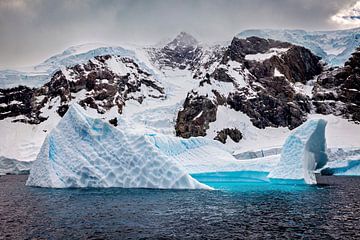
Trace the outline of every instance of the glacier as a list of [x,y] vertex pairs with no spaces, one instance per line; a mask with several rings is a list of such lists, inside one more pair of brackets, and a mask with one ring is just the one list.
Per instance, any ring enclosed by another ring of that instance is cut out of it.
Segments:
[[282,148],[280,160],[277,166],[270,171],[268,178],[273,179],[282,179],[303,180],[308,184],[316,184],[315,170],[319,169],[325,166],[328,160],[326,149],[325,129],[327,122],[322,119],[311,119],[306,122],[294,130],[286,140]]
[[138,188],[212,189],[194,179],[183,169],[179,163],[168,157],[148,140],[148,135],[140,134],[130,129],[117,129],[100,119],[90,117],[78,104],[73,104],[60,122],[47,136],[31,169],[26,185],[31,186],[59,188],[84,187],[113,187]]
[[285,30],[275,29],[250,29],[240,32],[236,37],[245,38],[255,36],[263,38],[268,38],[291,43],[302,46],[307,48],[320,57],[331,66],[342,66],[348,60],[351,55],[359,45],[360,41],[360,28],[355,28],[351,29],[330,31],[315,31],[295,30],[283,29]]

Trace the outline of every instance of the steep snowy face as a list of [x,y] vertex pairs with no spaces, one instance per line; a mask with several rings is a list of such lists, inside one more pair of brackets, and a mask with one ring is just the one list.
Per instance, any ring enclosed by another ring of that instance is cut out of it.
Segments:
[[38,124],[44,121],[48,118],[44,113],[54,105],[51,103],[57,99],[61,101],[55,110],[62,117],[68,108],[70,103],[74,100],[84,107],[89,107],[94,109],[101,115],[115,106],[120,114],[126,101],[130,99],[137,101],[141,103],[145,98],[164,98],[164,91],[162,86],[153,75],[142,68],[131,58],[109,55],[95,57],[83,64],[78,64],[72,67],[63,68],[55,73],[49,82],[40,88],[31,88],[21,86],[9,89],[0,90],[3,97],[0,98],[0,119],[4,119],[10,117],[19,117],[13,121],[20,121],[32,124]]
[[177,162],[165,155],[147,139],[146,135],[134,133],[129,129],[116,129],[109,124],[99,119],[92,118],[85,113],[81,106],[73,104],[56,127],[50,133],[45,140],[38,156],[30,172],[26,185],[33,186],[58,188],[79,187],[113,187],[136,188],[164,188],[187,189],[211,189],[198,182],[188,175]]
[[255,36],[268,39],[267,38],[288,42],[308,48],[314,53],[319,56],[325,61],[331,65],[336,66],[340,66],[344,64],[360,43],[360,28],[353,28],[355,29],[332,31],[320,31],[310,32],[302,30],[283,30],[261,29],[252,29],[243,31],[237,35],[240,38],[245,38]]
[[303,180],[308,184],[316,184],[315,170],[321,168],[326,165],[328,158],[327,159],[326,148],[325,129],[327,122],[321,119],[316,120],[309,120],[292,132],[285,142],[282,149],[280,161],[276,167],[272,169],[268,177],[274,179],[284,179]]

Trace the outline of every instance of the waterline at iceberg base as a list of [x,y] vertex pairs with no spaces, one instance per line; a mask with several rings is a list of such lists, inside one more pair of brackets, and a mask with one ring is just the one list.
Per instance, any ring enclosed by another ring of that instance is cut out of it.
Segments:
[[235,184],[250,183],[271,184],[279,182],[293,184],[316,184],[315,171],[325,165],[327,160],[326,154],[325,131],[326,122],[322,120],[309,120],[293,132],[288,138],[283,146],[280,161],[277,156],[262,159],[238,160],[219,142],[200,137],[185,139],[154,133],[143,132],[127,127],[125,122],[119,119],[120,125],[116,128],[101,119],[91,118],[80,105],[73,104],[57,126],[49,134],[45,140],[35,162],[32,167],[26,185],[33,186],[55,188],[85,188],[92,187],[101,188],[106,187],[178,189],[227,189]]

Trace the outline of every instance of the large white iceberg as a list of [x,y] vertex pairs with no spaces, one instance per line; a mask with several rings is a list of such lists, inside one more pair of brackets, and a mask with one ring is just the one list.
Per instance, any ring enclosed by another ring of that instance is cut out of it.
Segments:
[[[32,186],[60,188],[77,187],[113,187],[136,188],[152,188],[199,189],[210,189],[207,185],[200,183],[189,175],[178,162],[164,154],[164,152],[155,146],[151,135],[139,134],[129,129],[118,129],[101,120],[88,116],[79,105],[74,104],[55,128],[47,136],[33,165],[26,185]],[[205,144],[199,141],[195,144]]]
[[316,184],[315,170],[325,166],[327,162],[325,131],[325,129],[327,122],[321,119],[312,119],[314,120],[309,120],[294,130],[286,140],[283,146],[280,160],[277,166],[270,171],[268,177],[274,179],[282,179],[303,180],[308,184]]

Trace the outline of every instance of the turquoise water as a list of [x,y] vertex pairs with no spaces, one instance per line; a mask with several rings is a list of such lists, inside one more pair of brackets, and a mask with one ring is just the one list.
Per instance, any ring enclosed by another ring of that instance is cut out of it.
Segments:
[[192,177],[196,179],[200,182],[212,187],[217,190],[221,190],[241,192],[252,191],[259,191],[280,190],[285,191],[304,190],[310,186],[305,185],[304,180],[276,180],[267,178],[268,172],[248,171],[239,171],[237,172],[215,172],[205,173],[191,174]]

